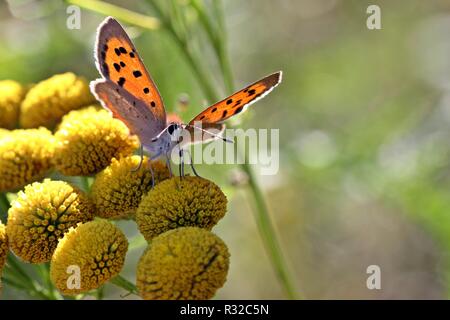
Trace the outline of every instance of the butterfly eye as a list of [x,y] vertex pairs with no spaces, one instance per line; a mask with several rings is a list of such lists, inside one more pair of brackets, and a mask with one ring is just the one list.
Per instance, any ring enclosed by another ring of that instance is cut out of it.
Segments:
[[177,130],[177,125],[175,124],[171,124],[170,126],[169,124],[168,130],[167,128],[169,134],[172,135],[175,130],[176,128]]

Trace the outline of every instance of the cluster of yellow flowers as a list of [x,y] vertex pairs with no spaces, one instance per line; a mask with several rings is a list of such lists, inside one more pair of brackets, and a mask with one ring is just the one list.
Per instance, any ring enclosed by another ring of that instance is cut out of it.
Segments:
[[[9,209],[6,225],[0,223],[0,276],[9,251],[25,262],[35,264],[50,262],[50,278],[57,289],[64,295],[75,295],[96,289],[120,274],[125,261],[128,245],[127,237],[115,224],[115,219],[133,219],[148,245],[136,269],[136,284],[139,295],[144,299],[210,299],[225,282],[229,264],[229,252],[223,241],[210,231],[226,213],[227,200],[220,188],[211,181],[198,177],[172,177],[165,164],[144,157],[142,166],[136,171],[140,158],[133,155],[139,142],[121,121],[115,119],[95,102],[85,80],[71,73],[54,76],[26,89],[14,81],[0,81],[0,192],[18,192]],[[92,186],[84,191],[68,182],[67,176],[94,176]],[[154,186],[149,167],[153,168]],[[47,178],[52,174],[60,180]]]

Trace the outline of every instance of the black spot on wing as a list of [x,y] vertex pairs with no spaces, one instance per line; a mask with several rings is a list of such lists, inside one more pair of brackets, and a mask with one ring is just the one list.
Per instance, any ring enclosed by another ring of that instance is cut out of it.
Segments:
[[119,51],[124,54],[128,53],[127,52],[127,50],[123,47],[119,47]]
[[152,103],[150,103],[152,107],[155,107],[156,105],[157,104],[153,101],[150,102]]
[[248,91],[248,96],[251,96],[255,94],[256,90],[254,89],[252,89]]
[[243,110],[243,109],[242,105],[240,108],[239,106],[236,110],[235,108],[234,115],[235,115],[239,113]]
[[119,64],[115,63],[113,65],[114,69],[118,72],[120,72],[120,68]]
[[134,70],[133,73],[134,77],[137,78],[141,77],[142,75],[141,71],[137,70]]
[[213,113],[217,111],[217,107],[214,107],[211,111],[211,113]]
[[147,94],[149,93],[149,88],[147,87],[146,86],[143,90],[144,93]]
[[114,49],[114,50],[117,56],[120,56],[121,54],[120,50],[117,48]]
[[237,101],[236,102],[233,107],[236,107],[240,105],[242,101],[242,99],[240,99]]
[[226,103],[228,105],[232,103],[233,102],[233,98],[232,100],[231,98],[227,100]]
[[222,118],[225,118],[227,114],[227,110],[224,110],[222,116]]
[[122,61],[121,60],[120,65],[121,67],[125,67],[127,65]]
[[135,56],[134,52],[130,52],[129,55],[131,58],[134,58]]
[[117,83],[118,83],[119,86],[123,87],[124,84],[126,80],[124,77],[120,77]]

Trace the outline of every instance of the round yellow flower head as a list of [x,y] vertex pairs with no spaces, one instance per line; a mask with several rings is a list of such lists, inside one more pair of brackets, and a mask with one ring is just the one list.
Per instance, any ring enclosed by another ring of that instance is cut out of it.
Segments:
[[136,136],[130,136],[128,128],[119,120],[113,119],[108,111],[94,107],[89,107],[84,109],[71,112],[64,117],[55,135],[56,141],[56,148],[54,162],[57,169],[62,173],[69,176],[86,175],[91,175],[97,173],[107,167],[110,163],[113,157],[117,158],[129,155],[137,148],[138,143]]
[[53,129],[65,114],[72,110],[78,109],[95,102],[95,99],[90,92],[88,84],[86,80],[69,72],[67,73],[55,75],[50,78],[40,82],[30,89],[21,105],[20,123],[23,128],[32,128],[42,126]]
[[26,186],[24,192],[20,192],[17,199],[11,203],[11,207],[8,212],[7,233],[11,250],[19,257],[27,262],[34,263],[40,263],[49,261],[59,241],[68,230],[81,222],[85,222],[93,219],[94,213],[93,206],[84,194],[67,183],[62,181],[52,181],[48,179],[41,183],[36,182],[30,185]]
[[199,177],[186,176],[180,181],[180,177],[175,177],[161,182],[143,198],[136,212],[136,221],[140,231],[144,236],[147,241],[160,234],[168,230],[185,226],[194,226],[204,228],[209,230],[225,215],[227,202],[226,197],[217,185],[210,181]]
[[211,299],[217,291],[225,283],[229,265],[229,254],[226,245],[219,237],[204,229],[193,227],[185,227],[169,231],[155,238],[139,261],[137,272],[137,287],[142,298],[148,300],[203,299]]
[[8,240],[6,232],[6,227],[0,222],[0,275],[1,277],[3,267],[4,267],[9,249],[8,248]]
[[[138,167],[140,159],[138,155],[118,159],[113,158],[111,165],[97,175],[91,189],[91,197],[97,208],[97,213],[100,217],[109,218],[133,218],[137,208],[142,198],[152,187],[152,175],[148,166],[148,158],[144,156],[142,165],[138,171],[132,171]],[[154,174],[155,184],[169,177],[169,171],[165,164],[155,160],[151,165]]]
[[116,226],[105,220],[96,220],[81,225],[68,232],[60,242],[51,260],[50,274],[52,281],[58,290],[64,294],[69,295],[74,295],[95,289],[120,273],[123,266],[128,246],[128,242],[125,236]]
[[25,95],[26,91],[18,82],[10,80],[4,80],[0,82],[0,127],[10,129],[12,129],[16,127],[19,117],[20,105]]
[[27,184],[42,178],[51,167],[51,160],[54,154],[55,143],[51,132],[44,128],[23,130],[25,129],[14,130],[4,134],[0,132],[0,191],[15,190],[20,188]]

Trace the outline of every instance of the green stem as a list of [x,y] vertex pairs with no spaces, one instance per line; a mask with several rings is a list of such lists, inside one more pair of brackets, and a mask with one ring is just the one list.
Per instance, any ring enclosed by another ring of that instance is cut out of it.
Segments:
[[93,0],[66,0],[67,2],[81,7],[86,9],[106,15],[112,16],[124,22],[138,26],[144,28],[151,30],[155,30],[160,28],[160,21],[156,18],[141,14],[103,1]]
[[224,80],[226,90],[230,93],[234,92],[233,77],[227,51],[225,25],[223,19],[223,13],[220,1],[214,1],[214,7],[216,16],[218,23],[218,28],[215,28],[207,13],[203,3],[198,0],[191,0],[191,4],[197,12],[200,20],[213,47],[219,62],[219,64]]
[[188,42],[177,33],[169,19],[167,18],[162,9],[156,2],[152,0],[148,0],[159,16],[163,24],[164,28],[168,31],[172,38],[179,48],[192,70],[195,74],[206,97],[210,102],[218,101],[218,96],[212,83],[203,68],[199,62],[194,56],[191,51],[189,47]]
[[126,290],[127,291],[132,294],[138,295],[138,291],[135,285],[123,277],[119,275],[113,278],[112,278],[110,282],[115,285]]
[[29,287],[28,287],[13,277],[5,275],[4,276],[3,274],[2,279],[5,283],[14,287],[18,289],[25,290],[29,290]]
[[263,193],[254,176],[253,170],[247,162],[241,165],[241,167],[248,177],[249,185],[254,198],[254,200],[256,207],[255,216],[259,232],[264,242],[278,277],[281,282],[286,295],[291,299],[297,299],[298,295],[295,289],[293,280],[288,270],[287,264],[283,256],[279,242],[276,235],[275,229],[271,221],[269,212]]
[[58,300],[61,298],[59,294],[54,287],[50,277],[50,267],[48,263],[44,263],[46,264],[40,264],[35,267],[37,267],[37,271],[41,279],[47,295],[50,300]]
[[7,217],[7,213],[9,209],[10,205],[10,204],[5,193],[0,192],[0,220],[2,223],[6,223]]

